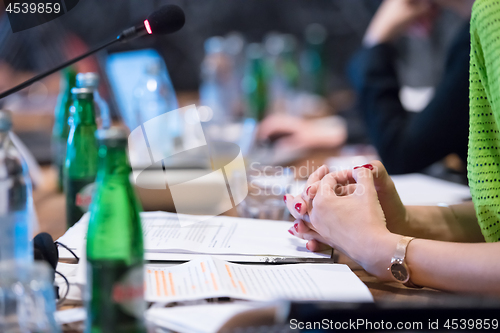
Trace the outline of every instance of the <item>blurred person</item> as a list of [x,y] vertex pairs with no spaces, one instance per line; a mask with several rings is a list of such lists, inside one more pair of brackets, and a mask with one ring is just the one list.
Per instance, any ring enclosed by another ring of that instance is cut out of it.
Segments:
[[[65,61],[84,53],[87,49],[86,45],[81,39],[71,32],[57,19],[26,30],[15,33],[12,32],[7,15],[1,6],[0,11],[0,92],[7,90],[42,72],[58,65]],[[51,75],[42,81],[47,88],[49,93],[58,93],[60,79],[58,75]],[[94,71],[98,67],[92,60],[86,59],[77,64],[79,71]]]
[[321,250],[326,244],[340,250],[362,266],[368,272],[382,280],[403,282],[410,287],[424,286],[448,291],[500,296],[500,237],[499,186],[500,160],[498,134],[500,130],[500,81],[497,74],[500,70],[500,58],[496,51],[500,46],[500,3],[495,0],[477,0],[472,10],[471,25],[470,85],[469,90],[470,112],[470,123],[468,157],[468,175],[473,202],[450,206],[403,206],[393,183],[382,163],[377,161],[345,171],[329,173],[326,165],[320,168],[308,179],[308,185],[303,193],[295,197],[286,194],[287,207],[298,220],[289,232],[308,241],[307,246],[312,251]]
[[[468,67],[470,44],[468,22],[461,27],[454,39],[448,53],[443,77],[437,87],[433,98],[424,110],[415,114],[407,112],[401,103],[399,95],[401,87],[396,69],[397,51],[392,43],[409,31],[420,36],[428,34],[436,17],[438,8],[447,8],[464,18],[469,18],[473,0],[385,0],[378,9],[367,30],[363,42],[363,48],[354,56],[350,66],[350,75],[358,95],[359,107],[371,142],[376,148],[387,168],[391,174],[418,172],[450,154],[457,154],[462,161],[466,161],[466,149],[468,121]],[[326,136],[315,123],[310,120],[287,116],[275,116],[266,118],[260,126],[259,137],[262,140],[277,138],[278,148],[297,145],[311,149],[316,148],[336,148],[344,143],[334,129]]]
[[469,56],[470,50],[469,23],[464,24],[457,34],[449,50],[443,75],[429,104],[419,113],[408,113],[401,103],[399,95],[401,86],[396,69],[397,52],[392,43],[409,30],[418,35],[425,35],[431,27],[438,8],[449,9],[464,18],[469,19],[473,0],[385,0],[375,15],[365,35],[362,49],[354,57],[350,66],[350,75],[358,95],[359,107],[367,129],[370,140],[377,150],[389,173],[396,174],[418,172],[450,154],[456,154],[465,163],[467,152]]
[[309,119],[278,113],[266,117],[259,126],[258,133],[258,139],[261,141],[269,141],[274,142],[275,149],[283,151],[289,151],[319,149],[334,149],[340,147],[346,142],[348,133],[346,124],[341,118],[337,116]]

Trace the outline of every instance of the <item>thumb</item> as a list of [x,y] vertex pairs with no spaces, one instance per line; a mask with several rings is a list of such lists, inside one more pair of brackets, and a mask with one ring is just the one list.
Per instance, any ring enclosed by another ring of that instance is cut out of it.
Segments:
[[358,167],[353,169],[353,177],[358,185],[355,190],[353,194],[359,194],[361,195],[367,193],[376,194],[376,189],[375,187],[373,174],[371,169],[364,167]]

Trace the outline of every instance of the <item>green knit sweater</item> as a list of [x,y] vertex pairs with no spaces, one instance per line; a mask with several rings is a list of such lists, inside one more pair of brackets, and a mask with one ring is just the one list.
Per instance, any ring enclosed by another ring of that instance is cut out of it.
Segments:
[[486,242],[500,242],[500,126],[500,1],[490,0],[477,0],[473,7],[471,21],[470,91],[470,124],[468,158],[468,175],[471,192],[479,223]]

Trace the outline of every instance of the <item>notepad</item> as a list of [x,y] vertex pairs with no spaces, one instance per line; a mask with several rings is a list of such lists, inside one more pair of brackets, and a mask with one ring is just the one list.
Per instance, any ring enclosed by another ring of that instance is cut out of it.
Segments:
[[[331,250],[324,253],[314,253],[307,250],[305,241],[289,234],[288,229],[293,226],[292,222],[249,219],[219,216],[211,218],[206,221],[207,216],[183,215],[183,221],[192,220],[193,224],[181,227],[176,214],[163,212],[145,212],[141,214],[145,245],[145,259],[155,261],[187,261],[201,254],[217,255],[222,259],[239,262],[272,262],[277,263],[317,261],[331,261]],[[58,241],[68,246],[79,256],[85,247],[85,237],[88,226],[88,215],[84,215],[82,219],[71,228]],[[60,258],[71,258],[70,254],[60,248]]]
[[146,301],[166,303],[223,297],[256,301],[287,300],[306,301],[373,302],[372,295],[364,283],[352,272],[348,266],[339,264],[301,264],[279,265],[246,265],[231,263],[212,256],[200,256],[187,263],[169,267],[157,267],[149,265],[146,269],[145,280],[146,289],[145,294]]

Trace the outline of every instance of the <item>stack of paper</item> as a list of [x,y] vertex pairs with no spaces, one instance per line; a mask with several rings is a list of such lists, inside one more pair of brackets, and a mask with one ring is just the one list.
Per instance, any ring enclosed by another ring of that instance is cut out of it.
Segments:
[[303,264],[281,265],[245,265],[229,263],[211,256],[202,256],[192,260],[188,263],[167,267],[156,267],[149,265],[146,269],[145,281],[146,285],[146,300],[153,302],[172,302],[223,297],[239,299],[262,301],[277,300],[281,299],[303,301],[333,301],[356,302],[372,302],[373,298],[367,287],[362,282],[346,265],[336,264]]
[[[150,265],[146,267],[145,283],[146,287],[146,297],[148,301],[159,302],[146,312],[146,320],[158,326],[180,332],[190,332],[208,333],[223,331],[235,324],[246,325],[258,325],[259,320],[273,322],[277,307],[282,303],[277,300],[359,302],[373,302],[372,295],[368,289],[347,266],[336,264],[253,265],[234,264],[209,256],[200,256],[187,263],[169,267],[165,267]],[[210,303],[162,308],[160,304],[216,298],[229,296],[234,302],[218,304]],[[240,300],[251,300],[246,302]]]
[[[244,262],[248,261],[261,262],[285,262],[289,259],[299,258],[317,260],[330,260],[331,252],[323,253],[314,253],[307,250],[305,246],[307,242],[289,234],[288,229],[294,224],[284,221],[276,221],[236,218],[219,216],[211,218],[206,221],[198,222],[208,218],[204,216],[183,215],[183,222],[190,220],[195,223],[181,227],[176,214],[163,212],[146,212],[141,214],[145,244],[145,259],[160,261],[187,261],[200,254],[218,255],[223,259]],[[80,257],[85,246],[85,238],[88,225],[88,215],[86,215],[76,224],[71,228],[58,241],[68,246]],[[60,248],[60,258],[71,258],[70,254]]]

